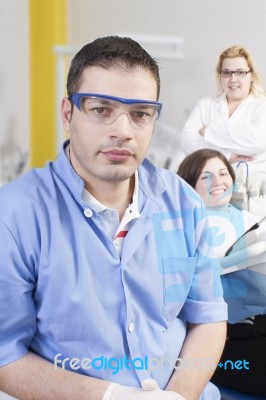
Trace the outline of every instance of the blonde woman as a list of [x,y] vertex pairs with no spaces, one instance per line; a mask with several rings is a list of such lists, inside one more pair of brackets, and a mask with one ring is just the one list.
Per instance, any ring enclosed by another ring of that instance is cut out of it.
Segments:
[[203,148],[215,149],[223,153],[234,167],[241,161],[248,162],[250,174],[262,174],[266,179],[266,98],[260,75],[253,59],[248,50],[240,46],[232,46],[221,53],[217,64],[216,71],[218,94],[200,99],[185,124],[181,137],[181,149],[184,156]]

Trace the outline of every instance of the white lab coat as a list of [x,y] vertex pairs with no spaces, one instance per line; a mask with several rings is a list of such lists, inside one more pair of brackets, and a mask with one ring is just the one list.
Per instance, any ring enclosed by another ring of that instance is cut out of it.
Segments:
[[[204,148],[209,148],[219,150],[229,159],[232,153],[249,156],[253,156],[255,160],[248,162],[250,174],[258,173],[263,174],[266,179],[266,97],[257,97],[250,95],[244,100],[240,104],[229,118],[228,106],[225,93],[219,96],[206,97],[199,100],[196,106],[190,115],[184,127],[181,137],[181,149],[182,155],[178,157],[180,161],[187,155],[197,150]],[[199,134],[199,130],[204,126],[206,126],[204,138]]]

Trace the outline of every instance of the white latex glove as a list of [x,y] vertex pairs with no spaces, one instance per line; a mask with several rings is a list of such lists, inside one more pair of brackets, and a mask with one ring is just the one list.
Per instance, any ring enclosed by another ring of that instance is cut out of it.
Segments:
[[151,397],[149,397],[149,399],[160,400],[184,400],[186,399],[177,393],[172,391],[164,391],[160,389],[157,382],[153,379],[147,379],[143,381],[142,380],[141,385],[145,392],[146,391],[150,391]]
[[104,395],[103,400],[185,400],[184,398],[175,392],[169,391],[164,391],[160,389],[156,381],[152,379],[147,379],[142,382],[142,388],[132,387],[123,386],[116,383],[111,383],[108,387]]

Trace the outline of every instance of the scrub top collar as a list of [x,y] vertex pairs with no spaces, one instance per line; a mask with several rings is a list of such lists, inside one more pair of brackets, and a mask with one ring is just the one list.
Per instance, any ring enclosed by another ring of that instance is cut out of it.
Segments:
[[[93,209],[97,212],[99,213],[107,209],[111,208],[107,206],[99,201],[88,191],[84,188],[82,194],[82,199]],[[136,171],[134,175],[135,179],[134,192],[133,191],[132,202],[128,205],[128,209],[130,209],[130,213],[138,211],[138,171]]]
[[[52,164],[52,168],[54,168],[55,172],[64,184],[71,192],[76,201],[84,208],[88,207],[87,202],[83,200],[82,194],[84,190],[84,180],[76,173],[69,160],[65,150],[71,141],[69,139],[63,143],[62,150]],[[160,207],[160,197],[166,189],[166,184],[160,171],[160,168],[155,167],[148,159],[144,159],[144,160],[138,169],[138,192],[139,190],[138,197],[143,192],[145,196],[149,197],[151,201],[155,203]],[[141,205],[139,203],[139,209],[141,209]]]

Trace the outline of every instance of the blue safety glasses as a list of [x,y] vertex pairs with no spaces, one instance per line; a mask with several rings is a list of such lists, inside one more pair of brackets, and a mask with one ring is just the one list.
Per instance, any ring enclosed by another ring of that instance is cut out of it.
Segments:
[[118,119],[120,115],[125,114],[127,115],[131,124],[139,127],[148,125],[158,119],[160,115],[162,107],[162,103],[147,100],[133,99],[127,99],[113,96],[90,93],[74,93],[69,98],[79,110],[84,112],[87,116],[89,120],[100,123],[107,124],[112,124]]

